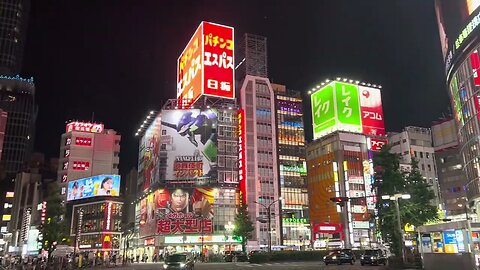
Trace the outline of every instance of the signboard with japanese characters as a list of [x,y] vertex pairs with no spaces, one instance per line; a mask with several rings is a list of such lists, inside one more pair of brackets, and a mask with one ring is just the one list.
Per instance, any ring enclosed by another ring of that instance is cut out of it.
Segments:
[[66,125],[66,132],[77,131],[81,132],[98,133],[102,133],[104,129],[104,125],[100,123],[79,122],[78,122],[71,122]]
[[156,234],[160,235],[183,234],[209,234],[213,232],[213,219],[214,215],[213,208],[217,188],[197,188],[179,189],[159,189],[140,201],[140,235],[143,236]]
[[313,138],[317,139],[337,131],[343,131],[377,136],[385,134],[380,90],[375,88],[359,86],[359,85],[345,82],[333,81],[311,94],[313,129]]
[[177,98],[181,107],[185,109],[189,108],[203,95],[232,99],[235,97],[234,92],[234,28],[218,24],[203,21],[197,29],[177,61]]
[[362,121],[363,134],[367,135],[378,136],[385,136],[385,131],[382,106],[381,97],[381,93],[379,89],[368,87],[363,86],[359,86],[360,98],[360,105],[361,109]]

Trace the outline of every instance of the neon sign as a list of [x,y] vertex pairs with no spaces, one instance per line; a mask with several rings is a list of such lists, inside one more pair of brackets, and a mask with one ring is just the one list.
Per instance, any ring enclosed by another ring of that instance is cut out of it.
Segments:
[[98,133],[102,133],[104,129],[104,125],[102,124],[97,123],[81,122],[71,122],[66,125],[66,132],[78,131],[83,132]]
[[238,115],[238,133],[239,141],[238,150],[239,154],[238,159],[239,177],[240,193],[240,203],[242,204],[246,203],[246,198],[245,194],[246,190],[245,175],[246,177],[245,160],[245,149],[246,145],[245,142],[246,138],[245,133],[245,120],[244,118],[245,114],[243,110],[239,110]]

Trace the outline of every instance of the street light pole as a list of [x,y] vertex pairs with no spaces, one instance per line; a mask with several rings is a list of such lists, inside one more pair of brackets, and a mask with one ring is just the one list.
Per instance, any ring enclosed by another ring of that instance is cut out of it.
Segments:
[[394,203],[395,202],[396,213],[397,217],[397,223],[400,234],[401,239],[400,243],[402,255],[402,262],[405,263],[405,259],[404,240],[404,236],[403,231],[401,225],[400,212],[399,208],[398,197],[397,196],[393,196],[395,197]]
[[405,263],[405,255],[406,257],[404,246],[404,235],[403,230],[401,225],[401,223],[402,225],[398,199],[399,201],[400,197],[402,199],[410,199],[412,195],[408,194],[404,194],[399,193],[392,195],[382,195],[381,198],[385,200],[389,200],[394,201],[395,205],[397,220],[397,224],[400,235],[400,246],[402,254],[402,263]]
[[270,254],[272,250],[271,249],[271,207],[277,202],[283,200],[281,197],[279,199],[275,200],[268,205],[268,206],[264,204],[254,201],[254,203],[255,203],[262,206],[263,207],[267,210],[267,215],[268,215],[267,219],[268,233],[268,251]]

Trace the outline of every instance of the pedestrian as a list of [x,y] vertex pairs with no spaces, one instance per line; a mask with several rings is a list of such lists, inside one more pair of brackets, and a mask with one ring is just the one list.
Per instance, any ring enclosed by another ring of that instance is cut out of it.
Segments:
[[140,257],[140,255],[137,255],[136,258],[136,262],[139,263]]
[[158,258],[157,253],[154,253],[153,258],[153,262],[156,263],[157,261],[157,256]]

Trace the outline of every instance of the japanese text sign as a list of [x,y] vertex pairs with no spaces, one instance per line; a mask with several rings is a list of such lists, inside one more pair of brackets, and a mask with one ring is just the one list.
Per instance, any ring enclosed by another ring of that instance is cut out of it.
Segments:
[[202,22],[192,37],[177,61],[177,96],[183,108],[189,108],[199,98],[203,95],[233,99],[235,97],[234,92],[234,28],[207,22]]
[[98,133],[102,133],[104,129],[104,125],[102,124],[97,123],[81,122],[71,122],[66,125],[66,132],[77,131],[83,132]]
[[362,133],[362,122],[360,110],[358,85],[334,81],[315,92],[311,96],[314,140],[336,131],[340,130],[357,133]]
[[360,103],[362,119],[362,124],[363,134],[367,135],[378,136],[385,136],[385,131],[382,106],[381,97],[381,93],[379,89],[361,86],[359,86],[360,98]]

